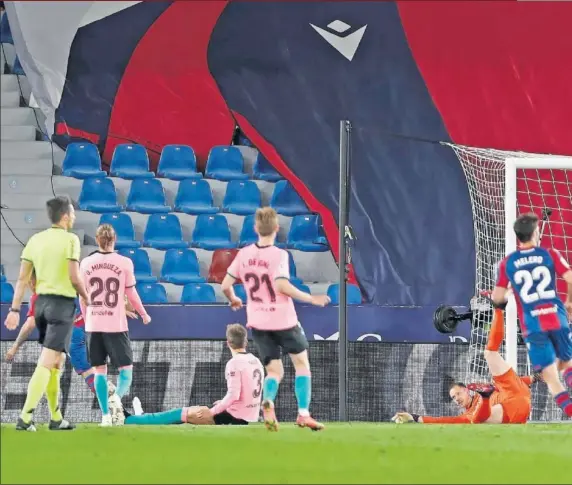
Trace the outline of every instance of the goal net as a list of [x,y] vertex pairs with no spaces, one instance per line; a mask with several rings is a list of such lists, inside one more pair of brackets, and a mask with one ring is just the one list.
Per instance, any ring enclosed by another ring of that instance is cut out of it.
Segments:
[[[511,226],[519,213],[534,212],[545,221],[541,245],[559,250],[568,261],[572,260],[572,157],[565,157],[475,148],[448,144],[455,152],[462,165],[468,184],[472,205],[476,253],[476,278],[475,295],[471,303],[474,314],[472,325],[466,381],[488,381],[490,376],[483,354],[487,340],[490,315],[490,302],[480,294],[492,290],[496,282],[498,264],[506,254],[516,249],[517,242]],[[514,301],[510,301],[506,311],[506,325],[505,340],[502,350],[506,359],[519,373],[526,373],[530,371],[526,349],[521,338]],[[562,413],[554,403],[545,385],[541,383],[533,385],[533,407],[531,420],[552,421],[562,419]],[[561,297],[565,298],[566,286],[564,281],[558,281],[557,288]]]

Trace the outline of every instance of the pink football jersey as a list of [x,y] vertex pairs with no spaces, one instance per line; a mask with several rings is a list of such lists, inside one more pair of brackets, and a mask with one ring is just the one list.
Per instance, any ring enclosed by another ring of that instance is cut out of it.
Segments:
[[259,418],[264,374],[264,370],[262,364],[259,359],[250,353],[238,353],[227,362],[225,373],[227,384],[227,395],[211,409],[213,415],[226,411],[234,417],[238,419],[242,419],[249,422],[256,422]]
[[86,308],[84,316],[86,332],[123,332],[129,330],[125,311],[125,289],[136,285],[133,262],[128,258],[115,253],[109,253],[97,251],[84,259],[80,265],[80,272],[92,304]]
[[275,288],[275,280],[282,278],[290,279],[288,252],[275,246],[260,246],[254,244],[241,249],[227,270],[228,274],[243,281],[247,296],[246,310],[247,314],[247,327],[262,330],[282,330],[294,327],[299,324],[293,301],[290,297],[280,293]]

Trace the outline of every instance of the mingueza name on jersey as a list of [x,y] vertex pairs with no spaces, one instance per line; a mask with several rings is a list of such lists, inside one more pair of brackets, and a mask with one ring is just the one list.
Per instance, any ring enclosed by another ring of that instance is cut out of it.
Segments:
[[514,265],[516,268],[520,268],[520,267],[534,264],[539,265],[543,264],[543,257],[541,256],[528,256],[526,257],[520,258],[514,261]]
[[558,312],[558,308],[555,304],[554,306],[545,308],[541,308],[537,309],[531,311],[530,314],[532,317],[536,317],[545,315],[554,314]]
[[98,263],[90,266],[89,270],[87,270],[87,276],[91,276],[91,274],[95,271],[104,269],[105,270],[109,270],[113,272],[118,276],[120,276],[122,272],[120,268],[113,264],[109,263]]

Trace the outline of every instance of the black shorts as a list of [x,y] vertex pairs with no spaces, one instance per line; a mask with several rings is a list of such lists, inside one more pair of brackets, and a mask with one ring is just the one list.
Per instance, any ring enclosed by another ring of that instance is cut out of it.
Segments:
[[246,420],[236,418],[226,411],[225,411],[218,414],[213,417],[215,425],[247,425],[249,424]]
[[133,357],[130,339],[127,332],[118,332],[114,333],[100,332],[87,332],[87,344],[88,358],[90,363],[93,367],[106,365],[108,356],[112,364],[116,367],[122,367],[132,365],[133,361]]
[[308,342],[304,333],[300,325],[289,329],[276,331],[271,331],[252,329],[252,334],[254,342],[258,350],[260,358],[265,367],[273,360],[281,358],[281,348],[285,353],[292,354],[298,354],[308,349]]
[[60,352],[68,352],[70,344],[76,307],[75,299],[67,297],[55,295],[38,295],[35,305],[34,315],[35,319],[35,323],[39,333],[39,342],[43,347]]

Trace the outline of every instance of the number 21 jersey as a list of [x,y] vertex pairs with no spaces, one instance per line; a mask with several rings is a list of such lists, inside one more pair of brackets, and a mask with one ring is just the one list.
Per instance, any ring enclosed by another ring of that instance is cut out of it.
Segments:
[[240,250],[226,272],[236,279],[242,280],[247,294],[247,327],[262,330],[278,331],[292,328],[298,325],[298,320],[293,301],[290,297],[280,293],[275,289],[275,281],[281,278],[290,279],[288,252],[275,246],[260,246],[255,243]]
[[536,247],[515,251],[502,260],[499,267],[497,286],[507,288],[510,282],[516,300],[521,328],[524,336],[534,333],[550,331],[568,327],[568,321],[566,309],[556,290],[556,275],[561,276],[571,269],[568,264],[556,250]]
[[90,332],[104,332],[111,333],[128,331],[128,325],[125,310],[125,292],[126,288],[135,286],[134,266],[130,259],[113,252],[104,252],[96,251],[84,259],[80,265],[80,272],[91,301],[90,305],[85,310],[85,331]]

